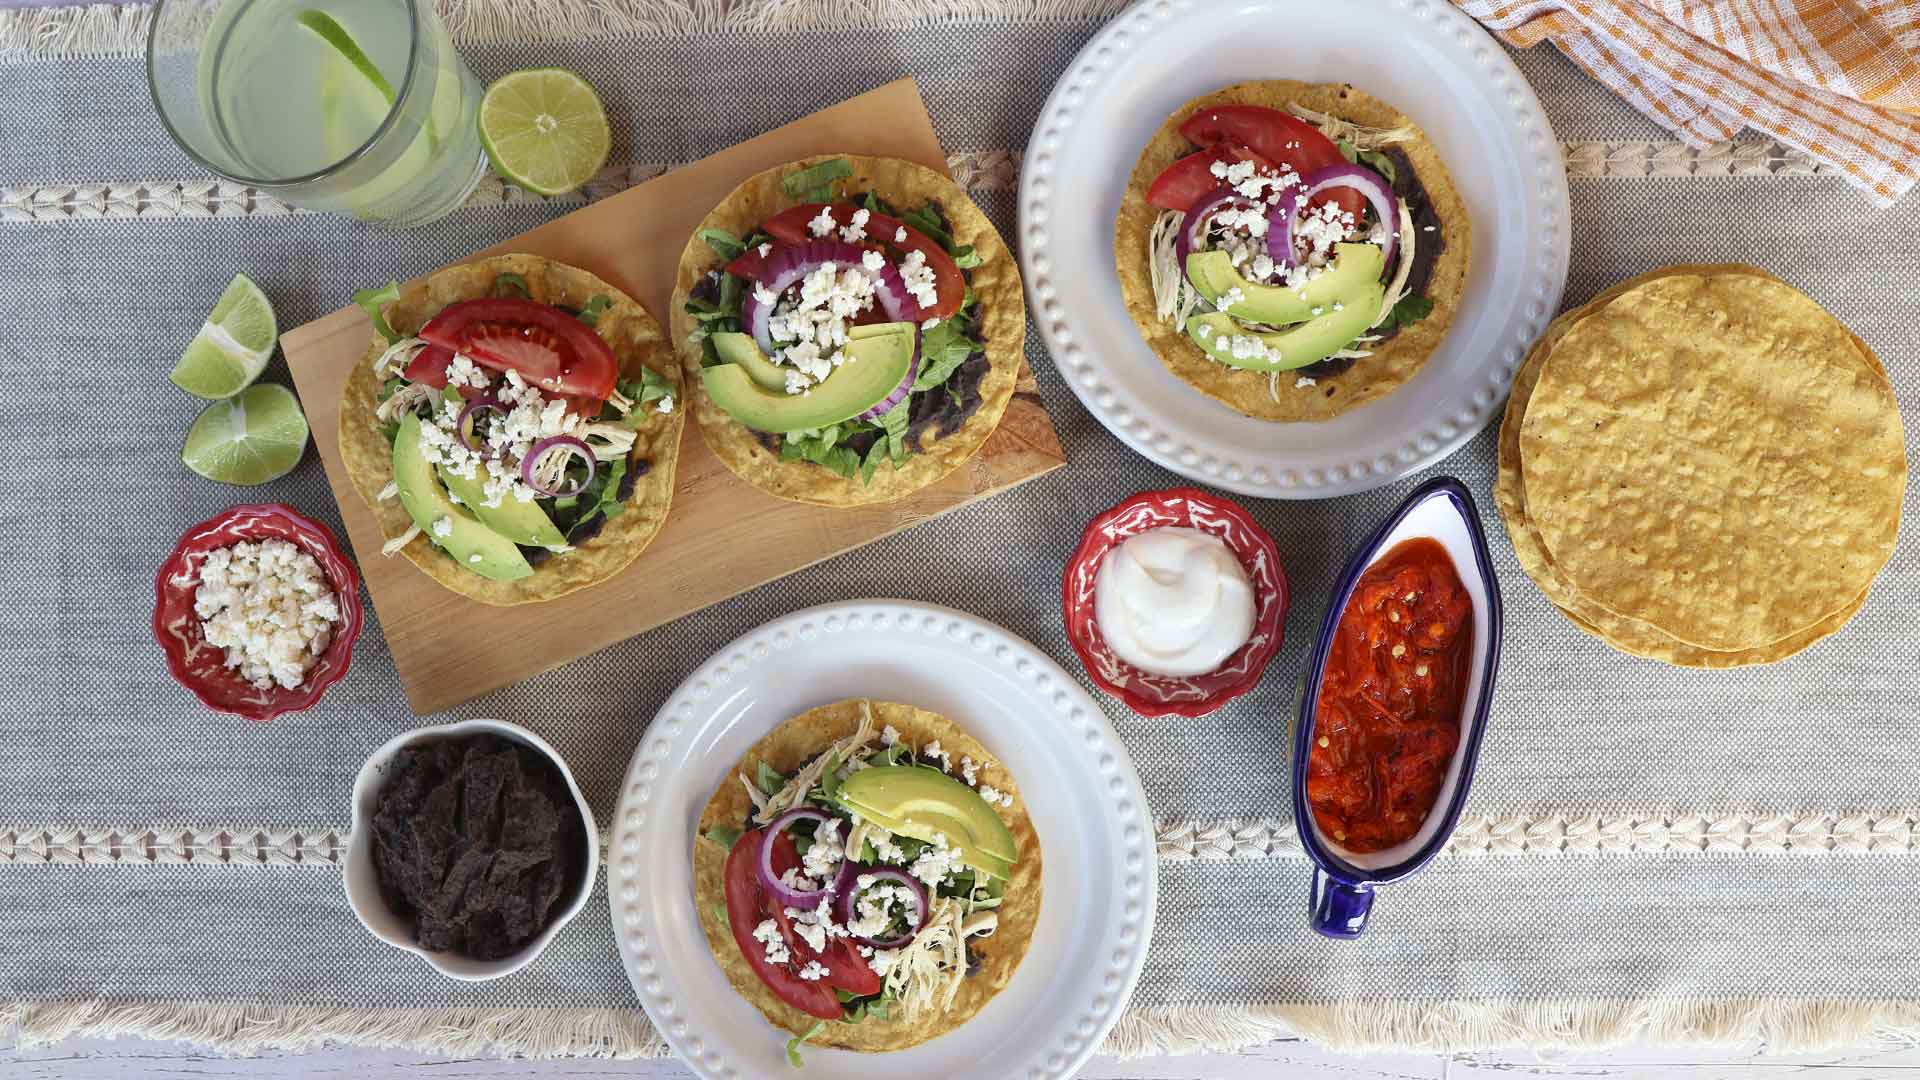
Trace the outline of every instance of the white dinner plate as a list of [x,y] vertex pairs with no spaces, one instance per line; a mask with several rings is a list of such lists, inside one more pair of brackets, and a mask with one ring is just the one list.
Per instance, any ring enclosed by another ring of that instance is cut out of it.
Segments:
[[[615,818],[608,886],[616,938],[630,979],[649,1017],[688,1066],[702,1077],[901,1078],[1069,1076],[1089,1057],[1120,1016],[1143,965],[1155,912],[1156,872],[1146,801],[1130,759],[1098,706],[1065,671],[1028,643],[965,613],[923,604],[873,599],[809,609],[774,621],[733,642],[688,677],[654,718],[632,761]],[[1015,776],[1037,832],[1043,856],[1041,912],[1030,948],[1009,986],[964,1026],[912,1049],[875,1055],[806,1047],[803,1069],[790,1069],[784,1052],[787,1038],[734,991],[709,950],[694,907],[691,850],[700,811],[746,750],[780,722],[813,707],[856,696],[910,703],[944,715],[981,741]]]
[[[1496,414],[1522,356],[1558,307],[1567,272],[1569,225],[1566,181],[1558,143],[1531,89],[1498,43],[1444,0],[1141,0],[1093,37],[1062,76],[1040,115],[1027,149],[1020,186],[1020,252],[1034,318],[1066,381],[1104,426],[1146,457],[1195,481],[1262,498],[1322,498],[1375,488],[1431,464],[1466,443]],[[1415,376],[1395,392],[1325,422],[1283,424],[1250,419],[1202,395],[1170,374],[1143,341],[1123,305],[1113,254],[1116,216],[1126,182],[1147,140],[1176,109],[1195,97],[1243,80],[1278,79],[1352,83],[1403,110],[1432,138],[1466,204],[1473,228],[1471,269],[1461,309],[1441,346]]]

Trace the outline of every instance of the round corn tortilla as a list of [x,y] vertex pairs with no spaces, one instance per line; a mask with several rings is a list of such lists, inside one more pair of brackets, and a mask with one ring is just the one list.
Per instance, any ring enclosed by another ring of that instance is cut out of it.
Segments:
[[[1550,557],[1527,511],[1524,477],[1519,466],[1519,431],[1542,364],[1566,329],[1598,307],[1645,281],[1681,273],[1745,273],[1772,279],[1772,275],[1755,266],[1729,265],[1666,268],[1645,274],[1608,289],[1586,305],[1557,317],[1534,345],[1516,375],[1499,434],[1495,498],[1521,566],[1570,622],[1622,652],[1679,666],[1702,668],[1727,668],[1775,662],[1795,654],[1837,632],[1865,604],[1865,591],[1843,610],[1794,635],[1758,649],[1719,652],[1684,643],[1646,623],[1599,608],[1574,592]],[[1870,350],[1855,337],[1863,357],[1872,358]]]
[[[1123,297],[1129,313],[1147,343],[1173,375],[1230,408],[1257,419],[1287,422],[1326,420],[1389,393],[1410,379],[1438,346],[1457,313],[1471,262],[1472,228],[1468,213],[1439,155],[1422,131],[1392,106],[1350,85],[1274,80],[1241,83],[1195,99],[1174,112],[1149,141],[1132,172],[1116,222],[1115,256]],[[1395,145],[1407,154],[1441,224],[1444,247],[1434,265],[1425,295],[1434,302],[1431,312],[1340,374],[1316,379],[1315,386],[1295,387],[1295,372],[1267,373],[1233,368],[1213,360],[1183,333],[1158,317],[1149,264],[1149,237],[1160,210],[1145,201],[1151,183],[1170,163],[1194,150],[1178,130],[1183,122],[1200,109],[1223,104],[1259,105],[1282,111],[1291,103],[1372,128],[1412,127],[1414,138]]]
[[758,761],[788,776],[835,741],[858,730],[863,703],[873,709],[875,728],[894,727],[903,741],[917,748],[938,740],[954,762],[969,756],[978,766],[977,781],[1013,797],[1012,807],[996,807],[1015,839],[1017,856],[992,936],[971,939],[979,968],[964,979],[951,1008],[915,1019],[870,1017],[858,1023],[830,1022],[809,1043],[860,1051],[891,1051],[916,1045],[960,1027],[1008,984],[1029,947],[1041,906],[1041,846],[1013,776],[978,742],[943,716],[910,705],[853,699],[819,707],[786,721],[756,743],[727,775],[701,815],[693,842],[696,909],[713,955],[737,991],[779,1028],[799,1035],[811,1029],[817,1019],[782,1002],[756,975],[735,942],[725,915],[724,867],[728,852],[705,836],[716,825],[746,830],[754,808],[737,776],[754,777]]
[[[1863,606],[1871,580],[1890,553],[1906,475],[1898,413],[1883,369],[1863,341],[1765,270],[1743,266],[1682,267],[1663,269],[1623,283],[1554,322],[1518,373],[1501,432],[1497,500],[1523,567],[1576,624],[1629,653],[1687,666],[1727,667],[1776,661],[1836,632]],[[1625,407],[1665,416],[1672,400],[1690,403],[1681,422],[1656,423],[1653,433],[1607,410],[1584,413],[1585,454],[1614,456],[1605,477],[1590,473],[1593,490],[1571,516],[1564,503],[1543,509],[1528,439],[1541,430],[1540,386],[1549,379],[1584,388],[1606,386],[1607,370],[1590,368],[1595,351],[1565,351],[1565,342],[1591,337],[1596,317],[1644,330],[1659,324],[1672,329],[1633,342],[1633,360],[1659,373],[1667,350],[1684,354],[1671,370],[1686,375],[1698,368],[1712,381],[1678,377],[1670,387],[1641,384]],[[1863,477],[1822,481],[1843,503],[1884,508],[1889,518],[1859,534],[1833,541],[1866,548],[1864,577],[1778,567],[1761,574],[1751,561],[1741,570],[1711,569],[1730,537],[1743,537],[1761,560],[1778,557],[1785,530],[1758,527],[1745,512],[1811,522],[1832,520],[1802,480],[1782,481],[1776,456],[1792,467],[1819,466],[1834,440],[1860,444]],[[1650,549],[1626,574],[1671,593],[1666,610],[1708,611],[1727,605],[1726,573],[1750,574],[1746,612],[1751,644],[1702,643],[1701,619],[1684,635],[1646,611],[1624,611],[1575,577],[1547,532],[1557,525],[1561,536],[1580,536],[1576,556],[1591,559],[1594,551]],[[1788,383],[1806,371],[1777,371],[1741,352],[1755,304],[1768,324],[1768,356],[1777,349],[1790,365],[1800,346],[1823,350],[1831,362],[1817,385],[1845,389],[1840,395],[1767,386],[1769,373]],[[1725,433],[1734,420],[1715,418],[1713,404],[1768,441],[1751,476],[1727,465],[1724,449],[1741,445]],[[1704,489],[1735,491],[1733,507],[1707,512],[1718,533],[1696,534]],[[1655,455],[1668,454],[1685,466],[1635,467],[1608,436]],[[1704,325],[1731,349],[1688,350],[1686,327]],[[1706,299],[1706,308],[1679,312],[1662,302],[1673,295]],[[1810,330],[1802,343],[1776,323],[1782,317]],[[1732,364],[1714,361],[1715,352],[1730,354]],[[1712,394],[1686,393],[1710,385]]]
[[[489,605],[506,606],[554,599],[613,577],[633,562],[660,531],[671,503],[684,414],[680,408],[665,414],[649,407],[628,461],[648,462],[621,514],[606,521],[596,536],[537,565],[530,576],[511,582],[494,581],[466,570],[423,535],[405,545],[400,552],[435,581],[455,592]],[[612,301],[594,327],[619,359],[623,378],[638,378],[646,368],[680,386],[680,372],[654,319],[631,298],[589,272],[537,256],[512,253],[447,268],[405,288],[384,314],[394,331],[409,336],[452,302],[491,296],[496,276],[513,272],[525,280],[532,300],[580,309],[598,295]],[[343,463],[355,487],[371,508],[385,539],[399,537],[415,524],[397,499],[380,500],[377,495],[393,480],[392,448],[374,414],[383,382],[372,369],[388,343],[376,333],[365,357],[348,379],[340,410],[339,439]]]
[[[1024,352],[1025,312],[1019,269],[992,224],[953,181],[939,172],[905,160],[830,154],[792,162],[752,176],[721,201],[695,231],[680,259],[669,324],[684,373],[690,409],[709,447],[736,476],[770,494],[799,502],[839,507],[895,500],[941,480],[978,452],[998,425],[1013,394]],[[709,227],[746,237],[773,216],[801,202],[785,193],[781,180],[795,171],[835,158],[848,162],[854,174],[837,184],[843,192],[871,191],[903,211],[935,201],[945,211],[955,242],[972,246],[983,262],[971,270],[970,283],[978,299],[979,332],[990,367],[980,384],[981,404],[956,432],[944,438],[932,437],[902,465],[882,464],[869,482],[842,477],[815,463],[783,460],[778,452],[767,449],[753,430],[736,421],[711,401],[701,377],[702,347],[693,334],[698,325],[684,309],[690,292],[708,273],[726,262],[698,236]]]

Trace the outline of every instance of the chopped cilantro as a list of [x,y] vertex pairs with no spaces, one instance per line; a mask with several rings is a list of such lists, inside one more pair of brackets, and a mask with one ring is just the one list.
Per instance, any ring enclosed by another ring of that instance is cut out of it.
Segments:
[[1427,297],[1409,294],[1396,303],[1384,325],[1397,329],[1409,327],[1425,318],[1433,309],[1433,301]]
[[384,317],[383,308],[399,299],[399,290],[396,282],[389,282],[384,288],[357,291],[353,296],[353,302],[363,309],[377,332],[390,344],[399,340],[401,335],[394,331]]
[[600,318],[612,305],[610,298],[604,295],[596,295],[577,313],[576,318],[590,326],[596,327]]
[[832,201],[834,193],[834,184],[853,175],[853,171],[846,159],[829,159],[790,174],[782,179],[782,188],[787,196],[803,203]]

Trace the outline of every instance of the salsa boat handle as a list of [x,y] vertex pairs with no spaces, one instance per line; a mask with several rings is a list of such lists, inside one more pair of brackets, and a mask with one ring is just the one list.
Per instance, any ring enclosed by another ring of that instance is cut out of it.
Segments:
[[[1309,902],[1309,921],[1317,932],[1332,938],[1356,938],[1365,929],[1377,886],[1418,872],[1445,846],[1458,820],[1470,788],[1493,695],[1502,646],[1503,607],[1476,504],[1460,480],[1442,475],[1417,487],[1354,552],[1330,596],[1309,661],[1295,728],[1293,772],[1293,809],[1302,846],[1314,866]],[[1362,575],[1401,541],[1416,537],[1431,537],[1444,547],[1472,601],[1470,673],[1460,711],[1461,736],[1433,810],[1414,837],[1382,851],[1362,854],[1340,851],[1322,835],[1308,802],[1307,781],[1322,686],[1332,645],[1347,604]]]

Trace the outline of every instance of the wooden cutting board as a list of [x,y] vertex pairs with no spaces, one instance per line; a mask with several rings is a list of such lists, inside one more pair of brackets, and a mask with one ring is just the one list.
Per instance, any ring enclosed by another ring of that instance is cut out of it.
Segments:
[[[348,373],[363,357],[373,331],[360,309],[350,306],[283,334],[280,341],[396,667],[416,713],[439,712],[1064,465],[1063,452],[1026,367],[1001,425],[976,458],[939,483],[894,503],[854,509],[826,509],[776,499],[736,479],[708,449],[695,423],[689,422],[681,446],[674,503],[666,525],[641,557],[617,578],[553,601],[502,608],[477,603],[440,587],[403,557],[383,558],[380,528],[343,469],[338,447],[338,410]],[[900,157],[946,172],[946,161],[915,83],[902,79],[603,200],[472,256],[509,252],[535,253],[585,268],[637,298],[664,328],[679,253],[701,220],[737,183],[766,168],[813,154],[848,153]]]

